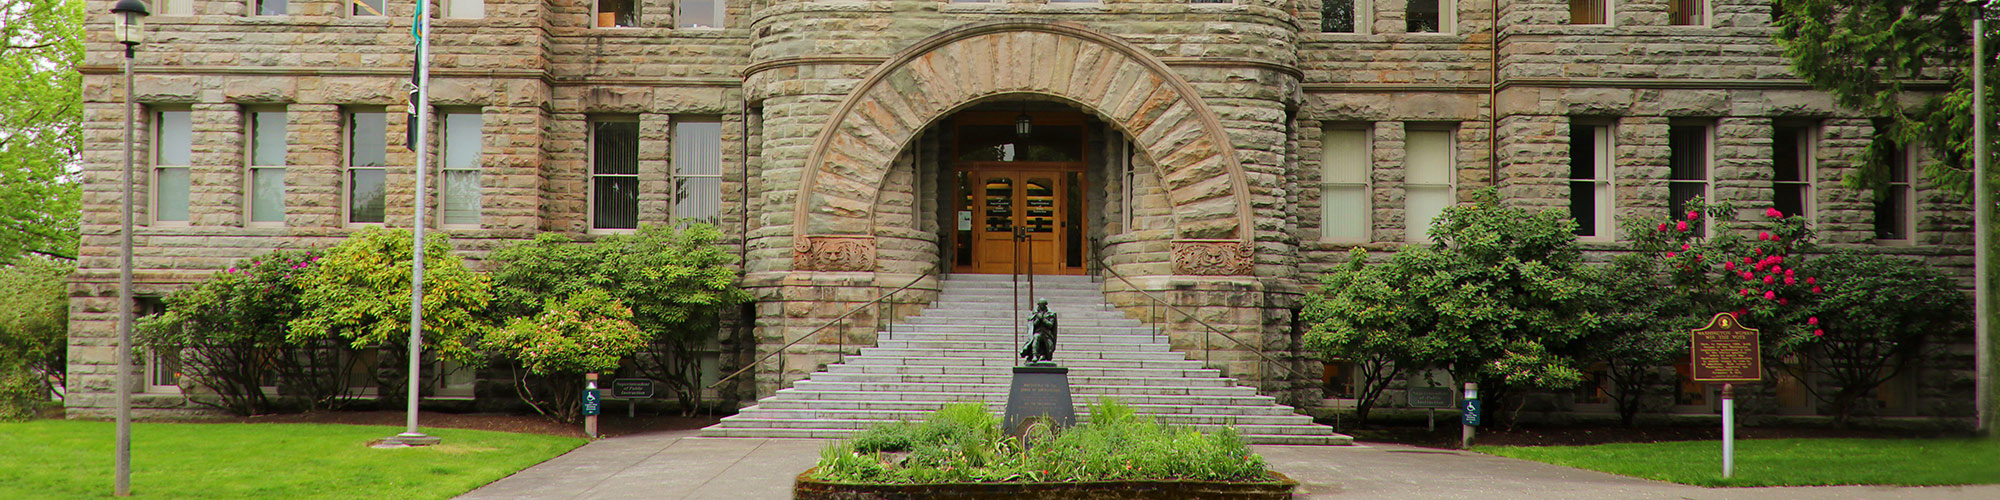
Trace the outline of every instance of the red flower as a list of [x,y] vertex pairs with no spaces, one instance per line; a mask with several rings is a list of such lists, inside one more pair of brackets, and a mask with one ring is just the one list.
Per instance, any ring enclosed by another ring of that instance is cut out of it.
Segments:
[[1743,258],[1742,262],[1745,264],[1750,264],[1755,262],[1755,260],[1751,257],[1747,256]]
[[1786,269],[1784,274],[1788,277],[1793,277],[1795,274],[1795,269]]
[[1816,284],[1816,279],[1813,277],[1808,277],[1806,280],[1807,285],[1811,285]]
[[1765,291],[1763,296],[1767,300],[1774,300],[1777,298],[1775,292],[1776,291]]
[[1703,260],[1703,255],[1697,253],[1694,257],[1697,262],[1699,262]]
[[1762,280],[1766,285],[1775,284],[1776,280],[1774,275],[1765,275]]
[[1747,315],[1747,308],[1739,308],[1735,313],[1739,318]]
[[1724,266],[1723,266],[1725,270],[1733,272],[1736,270],[1736,266],[1734,262],[1725,262]]
[[1675,252],[1670,251],[1665,253],[1665,257],[1672,258],[1677,256],[1676,252]]
[[1784,280],[1784,284],[1789,285],[1795,285],[1797,280],[1793,277],[1787,276]]
[[1685,251],[1691,250],[1691,245],[1686,243],[1685,242],[1682,246],[1682,250]]
[[1758,238],[1759,241],[1765,241],[1770,239],[1770,234],[1767,232],[1760,231]]
[[1783,263],[1785,259],[1784,255],[1774,255],[1770,257],[1773,261],[1773,263],[1779,264]]
[[1747,271],[1742,271],[1739,275],[1746,280],[1750,280],[1754,279],[1754,273],[1751,271],[1745,270]]
[[1681,221],[1676,224],[1676,230],[1684,232],[1688,230],[1689,226],[1686,221]]
[[1824,330],[1822,329],[1815,329],[1813,334],[1817,337],[1823,337],[1824,335]]
[[1740,290],[1739,294],[1742,296],[1749,296],[1752,292],[1752,290],[1746,288],[1741,290]]
[[1811,292],[1816,294],[1818,293],[1822,293],[1822,288],[1818,286],[1816,286],[1811,289]]
[[1667,230],[1668,228],[1668,224],[1664,222],[1658,226],[1658,230],[1663,232]]
[[1762,247],[1753,249],[1755,254],[1760,255],[1760,256],[1764,254],[1764,251]]
[[1808,325],[1818,325],[1820,320],[1815,316],[1813,317],[1809,317],[1808,321]]
[[1687,214],[1687,220],[1691,220],[1690,221],[1698,219],[1699,215],[1701,214],[1697,211],[1690,210]]
[[1775,208],[1767,208],[1766,215],[1772,218],[1783,218],[1783,213]]
[[1784,298],[1779,298],[1778,301],[1780,305],[1788,305],[1788,299]]

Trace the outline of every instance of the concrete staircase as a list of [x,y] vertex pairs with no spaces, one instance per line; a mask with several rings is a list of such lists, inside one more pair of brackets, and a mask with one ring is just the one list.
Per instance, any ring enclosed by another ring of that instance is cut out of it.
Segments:
[[[950,402],[980,401],[1003,413],[1017,351],[1012,290],[1008,275],[960,275],[944,279],[941,296],[930,308],[879,334],[878,344],[808,377],[701,431],[704,437],[841,438],[884,421],[916,420]],[[1352,444],[1351,437],[1337,434],[1284,406],[1178,352],[1171,351],[1165,337],[1104,303],[1099,284],[1084,276],[1038,276],[1035,294],[1048,299],[1061,320],[1055,362],[1068,368],[1078,417],[1087,420],[1087,404],[1104,397],[1113,397],[1162,422],[1210,430],[1232,424],[1249,442],[1263,444]],[[1023,303],[1032,303],[1022,286]]]

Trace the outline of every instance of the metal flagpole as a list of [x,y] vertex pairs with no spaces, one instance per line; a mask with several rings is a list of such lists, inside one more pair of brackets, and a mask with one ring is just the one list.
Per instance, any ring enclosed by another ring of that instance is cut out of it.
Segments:
[[439,443],[439,438],[426,435],[418,431],[418,417],[420,397],[421,344],[423,323],[422,310],[426,207],[427,133],[429,117],[428,101],[429,17],[425,1],[417,3],[415,24],[416,46],[416,68],[415,100],[412,104],[416,118],[412,148],[415,153],[415,201],[413,227],[412,314],[408,344],[408,365],[406,430],[392,439],[405,445],[418,446]]
[[1973,84],[1974,158],[1973,189],[1975,196],[1975,298],[1976,306],[1975,329],[1975,384],[1976,430],[1993,436],[1993,347],[1988,323],[1991,319],[1988,281],[1990,274],[1988,237],[1990,228],[1991,204],[1987,183],[1988,143],[1988,119],[1986,110],[1985,77],[1984,17],[1986,0],[1970,0],[1974,11],[1973,34]]

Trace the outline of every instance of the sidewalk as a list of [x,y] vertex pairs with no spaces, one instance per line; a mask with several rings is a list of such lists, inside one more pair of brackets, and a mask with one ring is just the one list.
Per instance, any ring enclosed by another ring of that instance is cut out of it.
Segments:
[[[1373,444],[1358,446],[1255,446],[1272,468],[1302,483],[1295,498],[1306,499],[1772,499],[2000,499],[2000,485],[1917,488],[1857,486],[1835,487],[1713,489],[1650,481],[1539,463],[1446,450]],[[825,440],[799,439],[696,438],[691,431],[638,435],[600,440],[459,497],[463,500],[544,499],[789,500],[793,478],[816,462]]]

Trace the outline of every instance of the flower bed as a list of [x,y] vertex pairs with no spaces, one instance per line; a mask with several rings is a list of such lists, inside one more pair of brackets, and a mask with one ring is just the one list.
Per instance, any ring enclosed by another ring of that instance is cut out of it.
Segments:
[[954,403],[921,421],[879,425],[851,438],[825,447],[818,465],[800,475],[795,485],[796,499],[871,499],[942,498],[1235,499],[1288,498],[1297,483],[1270,471],[1231,428],[1211,434],[1159,424],[1114,401],[1092,406],[1089,423],[1058,431],[1034,425],[1019,437],[1002,434],[998,418],[977,403]]

